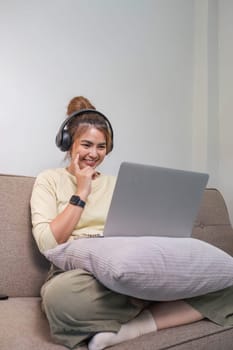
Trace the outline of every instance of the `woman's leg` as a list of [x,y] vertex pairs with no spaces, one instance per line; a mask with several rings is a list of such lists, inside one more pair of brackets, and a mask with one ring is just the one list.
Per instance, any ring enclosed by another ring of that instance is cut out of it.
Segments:
[[196,310],[190,305],[184,301],[180,300],[181,301],[158,302],[151,305],[149,309],[155,321],[158,330],[172,327],[186,324],[195,322],[200,320],[204,318],[199,311]]
[[108,346],[111,346],[134,338],[138,336],[152,332],[158,330],[181,325],[191,323],[203,319],[203,316],[197,311],[184,301],[172,301],[170,302],[158,302],[151,304],[149,308],[143,311],[134,319],[122,325],[118,333],[99,333],[92,338],[88,345],[89,350],[101,350]]
[[148,333],[156,331],[157,328],[153,317],[151,313],[148,309],[145,309],[137,316],[133,319],[122,325],[117,333],[109,332],[104,332],[98,333],[92,338],[88,344],[88,350],[101,350],[113,345],[129,340]]
[[117,332],[122,324],[135,317],[141,311],[142,306],[132,303],[129,297],[110,291],[102,285],[89,273],[83,270],[79,269],[61,273],[48,281],[43,287],[41,292],[42,300],[42,306],[48,319],[52,336],[56,342],[64,345],[72,349],[98,332]]

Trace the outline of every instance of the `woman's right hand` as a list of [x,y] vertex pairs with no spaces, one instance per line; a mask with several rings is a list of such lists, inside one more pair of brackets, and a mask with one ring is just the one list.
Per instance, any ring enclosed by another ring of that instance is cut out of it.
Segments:
[[93,177],[95,173],[95,169],[89,166],[85,166],[87,167],[81,169],[79,165],[79,155],[78,152],[76,156],[71,162],[71,166],[73,170],[74,176],[76,177],[77,183],[77,190],[76,195],[80,196],[81,199],[85,201],[90,193],[91,191],[91,185]]

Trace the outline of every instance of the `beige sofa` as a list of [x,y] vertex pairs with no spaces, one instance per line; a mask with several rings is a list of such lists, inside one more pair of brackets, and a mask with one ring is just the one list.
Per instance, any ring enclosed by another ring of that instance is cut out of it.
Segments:
[[[0,175],[0,268],[0,294],[6,293],[10,299],[0,301],[0,350],[61,350],[65,347],[54,344],[50,336],[48,323],[40,308],[40,296],[39,292],[48,270],[48,263],[38,250],[33,239],[31,230],[29,200],[34,181],[34,177]],[[177,327],[149,334],[111,348],[117,350],[163,350],[167,349],[182,350],[202,349],[209,350],[233,350],[233,327],[224,328],[205,320],[194,324]],[[193,232],[193,236],[207,241],[219,247],[233,255],[233,234],[224,200],[220,193],[214,189],[206,189],[198,217]]]

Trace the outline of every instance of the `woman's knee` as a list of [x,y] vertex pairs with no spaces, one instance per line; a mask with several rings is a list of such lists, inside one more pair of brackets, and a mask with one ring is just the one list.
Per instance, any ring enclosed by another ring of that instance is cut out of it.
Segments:
[[52,279],[43,287],[41,295],[42,295],[42,302],[43,308],[46,314],[55,314],[64,313],[66,312],[66,308],[69,307],[69,295],[70,291],[69,288],[62,277],[63,274],[60,274]]
[[71,317],[74,319],[84,320],[89,319],[95,314],[101,303],[98,293],[99,288],[99,284],[92,275],[84,271],[74,270],[68,272],[62,273],[50,280],[44,288],[42,294],[42,301],[44,309],[47,315],[51,315],[57,318]]

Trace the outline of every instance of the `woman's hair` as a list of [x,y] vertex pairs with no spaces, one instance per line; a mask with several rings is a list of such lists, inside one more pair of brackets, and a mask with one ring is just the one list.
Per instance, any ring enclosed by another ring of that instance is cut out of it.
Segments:
[[82,96],[79,96],[72,98],[67,107],[67,115],[69,116],[75,112],[76,112],[83,109],[96,109],[91,103],[88,99]]
[[83,113],[77,116],[77,118],[72,118],[68,124],[67,129],[72,139],[72,145],[76,138],[80,137],[90,126],[93,126],[104,134],[106,141],[106,145],[107,155],[112,149],[112,131],[110,128],[108,123],[105,118],[95,112],[95,108],[96,109],[88,99],[82,96],[79,96],[72,98],[67,107],[67,115],[69,116],[81,110],[86,109],[93,109],[93,113]]

